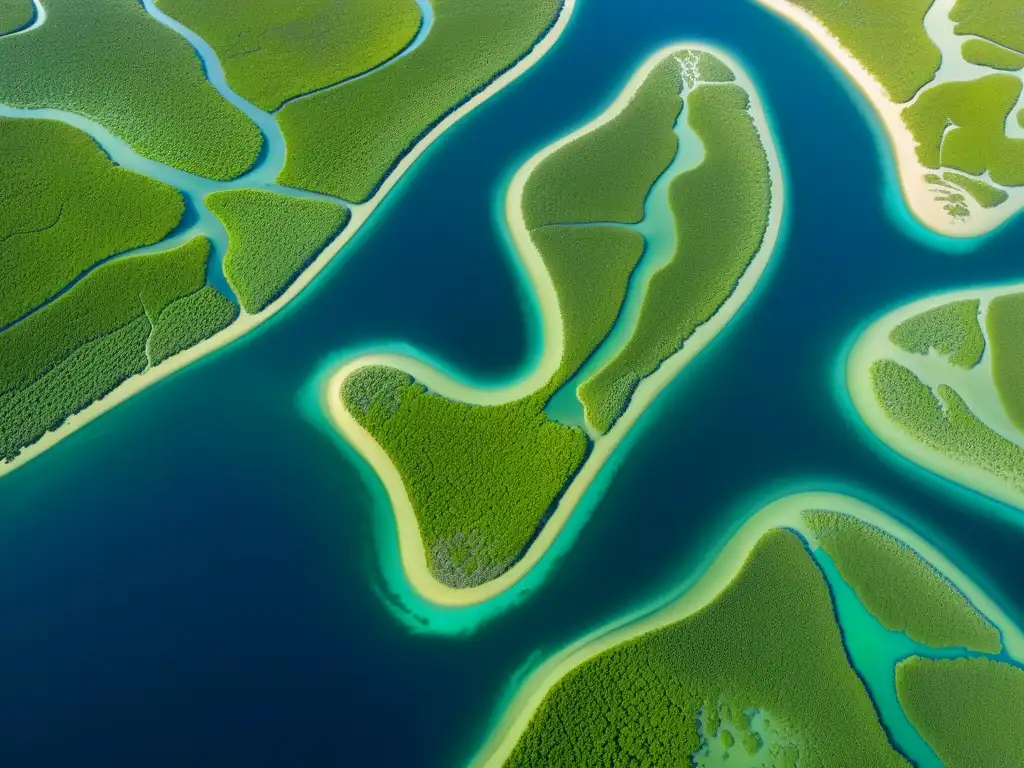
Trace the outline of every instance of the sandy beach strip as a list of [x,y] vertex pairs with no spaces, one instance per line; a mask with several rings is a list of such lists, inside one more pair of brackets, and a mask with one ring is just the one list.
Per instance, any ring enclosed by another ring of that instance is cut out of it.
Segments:
[[[534,375],[501,389],[479,390],[454,380],[416,358],[387,354],[365,355],[346,363],[331,376],[321,398],[330,420],[381,479],[394,510],[402,566],[409,583],[419,595],[438,606],[455,607],[480,604],[514,587],[547,553],[605,464],[651,403],[679,372],[725,328],[757,286],[780,236],[783,218],[784,193],[781,164],[757,89],[736,61],[719,49],[699,43],[681,43],[660,49],[645,62],[616,100],[599,117],[536,154],[516,175],[506,196],[506,213],[514,242],[527,273],[539,295],[544,332],[545,353]],[[497,578],[477,587],[457,589],[439,583],[430,571],[418,524],[401,476],[386,453],[346,410],[339,395],[344,378],[358,367],[374,364],[390,365],[414,376],[431,391],[446,398],[477,404],[505,403],[527,395],[544,385],[559,365],[562,347],[562,323],[552,282],[525,226],[521,201],[523,186],[530,173],[548,155],[575,138],[597,128],[622,111],[650,71],[667,56],[683,50],[705,51],[720,58],[735,72],[736,82],[750,94],[750,109],[768,157],[772,186],[772,204],[763,245],[731,296],[709,322],[699,327],[682,348],[639,385],[628,409],[607,434],[595,441],[592,452],[560,499],[548,521],[524,555],[513,567]]]
[[942,477],[1015,507],[1024,507],[1024,496],[1010,483],[979,467],[959,461],[920,442],[888,417],[876,398],[870,371],[871,365],[878,360],[894,358],[889,335],[892,329],[903,321],[928,310],[957,300],[980,298],[984,304],[996,296],[1024,290],[1024,284],[1001,286],[990,286],[962,289],[917,300],[886,314],[874,322],[857,338],[846,362],[846,386],[852,404],[866,427],[884,444],[908,460]]
[[696,613],[713,602],[738,575],[750,554],[766,533],[777,528],[791,528],[813,541],[802,516],[806,510],[828,510],[849,514],[886,532],[908,545],[938,570],[958,589],[1001,631],[1005,647],[1011,656],[1024,661],[1024,634],[989,596],[937,549],[905,526],[881,511],[855,498],[833,493],[812,492],[786,496],[763,507],[744,522],[728,538],[709,566],[688,586],[684,584],[682,594],[661,607],[628,616],[593,632],[550,657],[529,675],[513,696],[487,741],[470,763],[470,768],[501,768],[551,688],[570,671],[595,656],[621,643],[656,629],[670,625]]
[[553,47],[564,32],[574,11],[577,0],[566,0],[554,25],[525,57],[444,119],[424,136],[401,160],[371,199],[364,203],[351,206],[351,218],[346,228],[329,244],[280,297],[258,314],[242,313],[235,323],[209,339],[130,379],[99,400],[72,416],[59,427],[22,451],[15,460],[0,464],[0,478],[14,471],[84,426],[144,389],[249,333],[291,303],[327,266],[348,242],[352,240],[389,193],[433,143],[465,116],[515,81],[540,61]]
[[882,124],[894,157],[903,198],[910,212],[926,227],[942,235],[955,238],[967,238],[976,237],[992,231],[1017,213],[1019,208],[1009,204],[986,210],[971,201],[971,216],[965,221],[954,220],[944,209],[945,202],[935,199],[936,195],[924,178],[926,174],[942,173],[934,169],[925,168],[918,159],[915,148],[917,144],[901,116],[904,106],[891,101],[886,91],[878,81],[841,43],[818,18],[787,0],[754,0],[786,20],[807,34],[850,79],[865,98]]

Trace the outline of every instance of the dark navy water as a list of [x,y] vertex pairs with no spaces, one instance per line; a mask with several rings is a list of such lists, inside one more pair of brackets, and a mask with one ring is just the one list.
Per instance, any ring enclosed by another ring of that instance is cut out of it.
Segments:
[[[1023,514],[986,502],[899,461],[852,422],[834,379],[844,346],[869,318],[920,293],[1024,275],[1019,222],[967,255],[950,255],[908,238],[882,204],[887,166],[861,108],[827,62],[787,25],[745,0],[582,0],[564,38],[539,67],[470,116],[430,151],[350,249],[294,305],[252,336],[146,391],[0,482],[0,763],[19,766],[460,766],[478,746],[514,674],[531,660],[681,584],[738,518],[782,491],[820,488],[861,494],[926,534],[994,595],[1014,619],[1024,619]],[[339,350],[394,340],[408,341],[465,374],[494,380],[514,375],[535,353],[536,323],[493,220],[496,199],[509,175],[531,152],[597,113],[655,48],[689,38],[723,45],[744,61],[762,90],[787,169],[788,233],[764,284],[730,330],[691,366],[644,419],[618,475],[577,542],[540,591],[468,637],[413,635],[385,607],[373,532],[373,491],[335,443],[302,415],[300,395],[324,358]]]

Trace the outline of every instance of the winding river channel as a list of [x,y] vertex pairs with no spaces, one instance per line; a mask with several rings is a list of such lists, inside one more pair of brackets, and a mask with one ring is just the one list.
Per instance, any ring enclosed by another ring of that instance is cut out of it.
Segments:
[[[563,38],[543,62],[446,133],[399,183],[368,224],[300,297],[249,336],[141,393],[0,481],[0,611],[6,630],[0,644],[0,762],[13,765],[370,764],[443,768],[467,764],[516,684],[547,655],[618,618],[665,600],[703,570],[730,532],[763,504],[789,491],[826,490],[853,494],[894,515],[945,553],[1019,623],[1024,622],[1024,514],[947,483],[898,458],[862,427],[847,399],[841,373],[849,345],[872,319],[919,296],[969,285],[1021,280],[1021,220],[975,243],[953,242],[920,230],[899,203],[888,148],[860,99],[799,33],[748,0],[701,0],[697,2],[582,0]],[[534,152],[598,114],[652,51],[685,40],[703,40],[732,52],[758,85],[786,165],[787,233],[763,284],[741,315],[657,400],[627,439],[615,473],[578,534],[536,587],[463,634],[443,635],[405,622],[384,574],[395,551],[392,516],[377,480],[331,433],[310,395],[330,361],[371,349],[419,350],[465,380],[496,384],[520,377],[537,363],[541,333],[537,308],[510,247],[501,214],[511,174]],[[230,93],[215,57],[190,31],[178,30],[193,43],[213,84],[262,128],[268,147],[253,171],[224,185],[146,161],[96,124],[66,114],[46,113],[87,130],[116,162],[182,189],[190,211],[169,242],[205,233],[215,242],[217,276],[227,235],[201,202],[214,189],[273,186],[285,149],[274,119]],[[892,740],[926,768],[937,764],[890,705],[886,664],[920,650],[873,627],[836,585],[837,614],[848,637],[870,638],[884,664],[853,643],[849,654],[874,695]]]

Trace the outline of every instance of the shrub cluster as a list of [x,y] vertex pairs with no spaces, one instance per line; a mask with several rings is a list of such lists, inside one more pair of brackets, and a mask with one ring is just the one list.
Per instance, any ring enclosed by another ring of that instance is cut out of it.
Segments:
[[158,0],[162,9],[200,35],[213,47],[222,63],[229,83],[235,92],[266,111],[274,111],[286,100],[342,81],[364,72],[392,58],[408,45],[416,35],[422,21],[421,11],[414,0],[263,0],[255,5],[237,0]]
[[1000,400],[1010,419],[1019,429],[1024,430],[1024,293],[1000,295],[989,303],[986,316],[986,326],[991,346],[991,357],[992,375]]
[[913,640],[935,647],[965,647],[978,652],[998,653],[1002,645],[998,630],[972,605],[960,591],[915,551],[889,534],[850,515],[829,511],[809,511],[803,515],[815,538],[835,564],[844,581],[850,585],[866,608],[889,630],[905,632]]
[[771,714],[773,724],[788,735],[799,750],[801,768],[862,765],[883,768],[909,765],[890,745],[863,684],[849,664],[825,580],[797,535],[778,529],[767,534],[754,549],[737,578],[708,606],[672,625],[628,640],[568,672],[549,692],[506,763],[506,768],[533,768],[537,766],[648,766],[691,765],[691,757],[700,747],[697,718],[725,702],[737,723],[745,711],[760,710]]
[[974,198],[983,208],[992,208],[1004,203],[1009,197],[1006,191],[982,181],[948,170],[944,175],[945,179],[959,186]]
[[117,134],[142,155],[193,173],[215,179],[229,179],[239,176],[256,162],[264,140],[257,126],[221,96],[206,78],[200,60],[186,40],[148,15],[140,3],[121,0],[46,0],[46,24],[29,34],[0,39],[0,102],[15,107],[64,109],[90,117]]
[[932,349],[948,357],[952,364],[965,369],[974,368],[982,360],[986,342],[978,319],[980,304],[979,299],[967,299],[948,303],[928,310],[902,322],[891,331],[889,338],[895,345],[908,352],[925,355]]
[[918,144],[917,153],[920,161],[927,168],[950,167],[978,177],[988,170],[992,181],[1003,186],[1024,186],[1024,139],[1008,138],[1005,132],[1005,125],[1021,94],[1022,84],[1018,76],[1007,74],[993,74],[975,80],[947,82],[925,90],[914,103],[903,110],[903,118]]
[[35,15],[34,4],[29,0],[0,0],[0,36],[17,31],[29,25],[33,20]]
[[625,410],[639,382],[654,371],[683,345],[696,329],[711,318],[734,292],[736,285],[763,244],[771,202],[771,186],[767,156],[748,109],[750,100],[743,89],[734,85],[702,85],[689,96],[689,122],[705,145],[705,161],[697,168],[679,175],[671,184],[670,197],[678,228],[677,250],[672,262],[652,277],[633,336],[617,357],[579,388],[590,424],[605,433]]
[[511,566],[535,537],[555,499],[583,462],[587,452],[587,439],[581,430],[553,423],[545,417],[540,399],[531,398],[497,406],[468,405],[432,394],[401,372],[375,365],[352,372],[340,393],[348,410],[384,449],[400,473],[414,510],[435,578],[454,587],[473,586],[494,577]]
[[962,54],[965,60],[978,65],[1006,71],[1016,71],[1024,69],[1024,55],[1020,54],[979,38],[973,38],[964,42],[962,46]]
[[181,351],[185,350],[214,335],[234,322],[239,313],[238,306],[208,284],[198,291],[176,300],[167,306],[159,316],[149,340],[149,354],[152,365],[156,365]]
[[819,19],[853,56],[880,82],[895,103],[909,102],[921,88],[934,79],[941,63],[941,51],[926,33],[923,21],[934,0],[859,0],[853,3],[842,0],[793,0],[794,4],[806,10]]
[[1010,664],[985,658],[964,658],[952,660],[934,660],[913,656],[897,665],[896,687],[899,700],[910,721],[932,747],[946,768],[1018,768],[1024,753],[1024,730],[1021,726],[1021,714],[1024,710],[1024,670]]
[[645,200],[653,184],[671,163],[677,151],[679,141],[673,128],[682,108],[682,75],[679,63],[672,57],[666,57],[648,76],[625,109],[615,118],[597,129],[577,138],[544,160],[532,173],[525,186],[522,202],[525,221],[529,228],[558,223],[618,222],[635,223],[643,218]]
[[0,328],[10,324],[57,293],[79,275],[106,257],[160,240],[176,226],[184,211],[184,201],[174,188],[115,166],[87,134],[69,125],[54,120],[25,120],[0,117],[0,154],[5,160],[0,182],[0,263],[6,288],[0,292]]
[[324,200],[294,197],[262,190],[242,189],[211,193],[206,199],[207,206],[224,223],[229,235],[229,247],[223,263],[224,273],[246,312],[254,314],[262,310],[283,293],[318,254],[347,224],[351,214],[346,207]]
[[1024,449],[1000,435],[975,417],[961,397],[947,385],[941,385],[937,390],[942,402],[909,370],[891,360],[880,360],[872,364],[871,373],[876,399],[889,418],[925,445],[956,460],[979,467],[1011,484],[1019,492],[1024,493]]
[[954,30],[957,35],[974,35],[994,41],[999,44],[1016,50],[1024,54],[1024,25],[1021,18],[1021,6],[1018,0],[957,0],[948,17],[956,23]]
[[387,175],[420,138],[447,115],[528,54],[557,18],[563,0],[433,0],[435,19],[430,34],[416,50],[367,77],[286,105],[277,115],[288,145],[287,160],[279,180],[284,184],[335,195],[350,201],[366,201]]

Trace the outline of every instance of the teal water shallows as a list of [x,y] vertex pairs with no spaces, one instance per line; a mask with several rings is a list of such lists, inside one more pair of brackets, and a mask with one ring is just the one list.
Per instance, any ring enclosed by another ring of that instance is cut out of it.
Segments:
[[[975,256],[957,258],[907,237],[894,225],[882,200],[887,175],[862,114],[827,62],[786,25],[745,0],[673,3],[584,0],[562,41],[535,70],[463,122],[427,154],[340,263],[326,271],[297,303],[251,337],[141,394],[0,482],[0,762],[13,766],[367,765],[445,768],[463,765],[480,744],[517,671],[607,621],[678,589],[740,517],[784,490],[818,488],[862,493],[928,535],[1019,619],[1024,618],[1023,536],[1018,514],[964,494],[900,463],[850,425],[830,385],[840,350],[864,320],[913,296],[970,283],[1020,279],[1020,222],[986,240]],[[390,611],[380,561],[389,557],[393,529],[375,481],[302,415],[300,394],[330,355],[397,340],[427,351],[461,375],[494,383],[530,368],[536,359],[537,319],[493,217],[510,174],[528,155],[600,111],[653,50],[687,38],[719,42],[740,56],[762,90],[788,164],[790,233],[760,294],[725,335],[667,390],[630,441],[629,452],[584,528],[538,589],[469,636],[446,638],[413,633]]]

